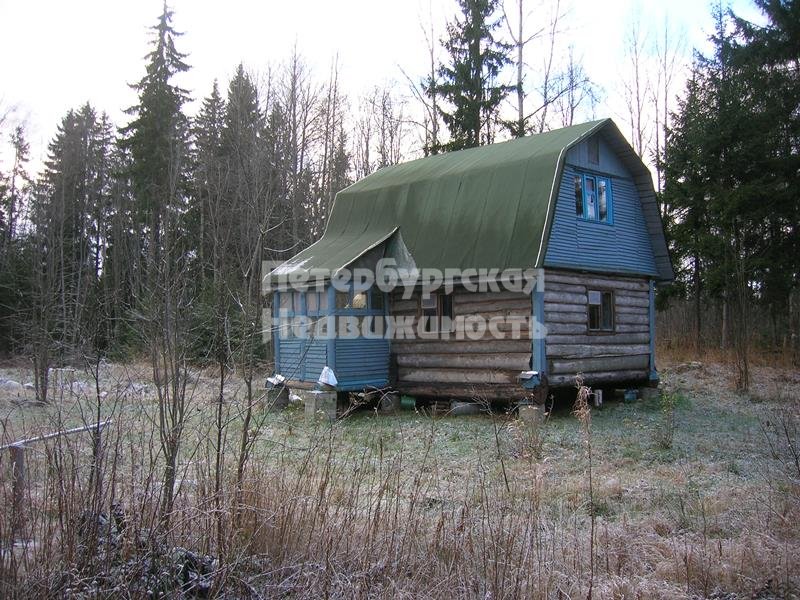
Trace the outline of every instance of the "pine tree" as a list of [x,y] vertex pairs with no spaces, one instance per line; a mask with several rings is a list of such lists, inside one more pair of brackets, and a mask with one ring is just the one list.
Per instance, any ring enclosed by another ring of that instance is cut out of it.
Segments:
[[445,147],[450,150],[474,147],[492,142],[500,104],[515,87],[498,83],[501,69],[509,63],[509,46],[496,40],[493,33],[500,25],[500,20],[493,18],[498,6],[498,0],[459,0],[461,16],[447,26],[447,39],[442,42],[449,56],[449,62],[439,66],[438,73],[441,80],[434,91],[430,85],[426,88],[428,93],[436,93],[450,105],[450,111],[440,107],[442,117],[450,132],[450,140]]

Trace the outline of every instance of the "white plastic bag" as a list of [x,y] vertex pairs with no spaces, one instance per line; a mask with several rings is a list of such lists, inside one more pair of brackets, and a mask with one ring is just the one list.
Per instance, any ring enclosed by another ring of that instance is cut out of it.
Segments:
[[322,370],[318,380],[318,383],[334,387],[337,385],[337,379],[332,369],[327,366],[325,366]]

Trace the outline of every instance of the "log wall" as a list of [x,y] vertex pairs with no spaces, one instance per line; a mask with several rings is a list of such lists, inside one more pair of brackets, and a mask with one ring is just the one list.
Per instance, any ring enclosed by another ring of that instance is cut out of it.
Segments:
[[[531,368],[531,342],[529,328],[532,306],[531,295],[507,291],[495,292],[471,292],[462,288],[453,290],[453,314],[456,330],[448,333],[418,335],[413,339],[392,339],[391,350],[397,389],[403,393],[425,396],[443,395],[447,397],[490,400],[505,399],[509,400],[522,399],[526,393],[517,380],[519,372]],[[469,339],[466,334],[459,336],[459,332],[464,332],[464,318],[478,316],[485,318],[500,317],[519,320],[519,337],[514,339],[511,324],[499,325],[500,336],[496,337],[488,331],[479,339]],[[411,320],[416,334],[419,324],[419,292],[415,292],[412,298],[404,300],[400,291],[390,297],[390,314],[395,317],[404,317]]]
[[[616,382],[646,381],[649,376],[650,354],[649,281],[643,278],[583,274],[559,270],[547,270],[545,274],[544,303],[544,323],[547,333],[545,345],[549,386],[573,386],[576,373],[582,373],[588,385],[612,384]],[[463,326],[463,318],[475,315],[488,318],[495,316],[525,320],[518,339],[513,339],[510,327],[501,327],[501,337],[496,337],[487,331],[480,340],[458,339],[458,329],[448,334],[425,334],[408,339],[391,339],[391,357],[395,386],[403,393],[432,396],[441,395],[448,397],[519,400],[527,394],[516,379],[521,371],[531,368],[532,344],[528,327],[532,308],[531,295],[511,292],[470,292],[461,288],[453,292],[453,312],[457,324]],[[612,291],[614,295],[614,330],[610,332],[590,332],[588,328],[588,290]],[[390,297],[390,315],[410,319],[416,335],[419,323],[419,292],[405,300],[398,292]]]
[[[585,274],[547,270],[545,274],[544,323],[547,329],[546,348],[549,383],[556,386],[572,385],[578,372],[583,373],[586,384],[599,384],[620,381],[646,380],[649,374],[650,352],[649,283],[646,279]],[[588,290],[614,291],[614,332],[590,332],[588,328]]]

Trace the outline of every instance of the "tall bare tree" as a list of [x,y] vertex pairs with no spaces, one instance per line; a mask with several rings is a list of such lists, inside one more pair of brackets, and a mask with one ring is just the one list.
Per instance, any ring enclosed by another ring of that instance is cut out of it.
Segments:
[[640,20],[636,17],[631,21],[625,40],[625,51],[627,62],[628,75],[624,81],[624,95],[627,108],[627,114],[631,140],[634,150],[640,157],[645,159],[650,139],[651,132],[648,116],[648,105],[651,92],[651,83],[649,79],[646,61],[647,45],[647,34],[642,32]]

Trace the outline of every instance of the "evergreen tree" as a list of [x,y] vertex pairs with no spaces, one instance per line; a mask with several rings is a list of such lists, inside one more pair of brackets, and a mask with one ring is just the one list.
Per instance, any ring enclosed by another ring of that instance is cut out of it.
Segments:
[[30,181],[26,169],[26,165],[29,160],[29,145],[25,138],[24,128],[19,124],[10,136],[10,140],[14,155],[12,169],[8,179],[6,195],[4,194],[2,210],[5,216],[4,239],[4,248],[8,249],[14,237],[19,215],[18,214],[22,204],[22,198]]
[[105,261],[107,233],[109,220],[109,192],[111,183],[110,156],[112,145],[111,126],[106,116],[98,117],[91,105],[87,104],[77,111],[70,110],[63,119],[50,145],[46,167],[32,200],[31,218],[40,250],[39,302],[54,309],[42,324],[63,352],[67,354],[89,347],[93,349],[105,345],[99,338],[105,333],[97,328],[101,322],[99,281]]
[[774,333],[789,325],[786,315],[792,290],[797,290],[799,200],[793,191],[799,185],[797,120],[798,92],[796,69],[785,67],[797,63],[798,55],[791,59],[793,28],[785,29],[793,3],[763,3],[771,24],[759,29],[716,7],[716,31],[712,39],[715,51],[711,57],[698,56],[684,99],[680,102],[668,143],[664,204],[672,211],[667,223],[681,280],[692,292],[696,305],[695,328],[699,347],[702,342],[702,308],[707,298],[720,301],[731,325],[723,325],[723,339],[729,328],[737,353],[738,382],[743,388],[748,386],[747,344],[749,339],[750,307],[754,302],[766,307],[773,317]]
[[225,174],[222,145],[222,132],[224,125],[225,104],[219,92],[218,82],[214,80],[211,93],[203,102],[192,128],[194,141],[193,162],[193,190],[192,207],[190,213],[190,226],[198,251],[199,266],[202,280],[213,275],[212,270],[213,238],[209,229],[211,208],[223,194]]
[[130,176],[133,193],[136,200],[136,218],[140,230],[146,232],[143,242],[149,285],[155,284],[155,270],[160,263],[164,248],[174,242],[168,238],[172,228],[177,227],[176,218],[183,210],[188,148],[188,121],[181,109],[188,99],[187,91],[172,83],[173,78],[189,68],[184,61],[185,55],[176,50],[174,39],[180,35],[172,27],[172,12],[165,3],[157,24],[152,28],[153,34],[152,49],[147,55],[146,75],[133,87],[138,93],[139,103],[126,111],[135,118],[122,129],[121,145],[130,155]]
[[25,321],[21,318],[29,308],[31,299],[30,272],[32,262],[30,254],[31,244],[27,233],[18,227],[20,210],[30,196],[32,187],[27,168],[29,147],[26,140],[23,127],[17,126],[9,137],[13,153],[13,160],[10,173],[4,177],[0,173],[0,353],[16,350],[20,348],[19,341],[25,331]]
[[498,0],[458,0],[461,16],[447,26],[447,39],[442,42],[449,56],[449,62],[438,67],[440,80],[432,90],[432,81],[426,88],[428,94],[436,93],[450,105],[450,110],[439,107],[442,117],[450,132],[450,141],[444,148],[451,150],[474,147],[492,142],[500,104],[515,87],[499,83],[498,78],[503,67],[509,63],[509,46],[495,39],[494,32],[500,25],[500,20],[493,18],[498,6]]

